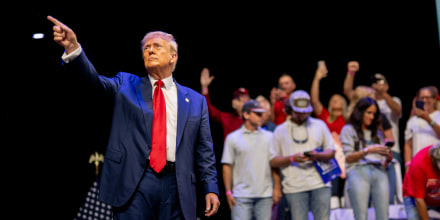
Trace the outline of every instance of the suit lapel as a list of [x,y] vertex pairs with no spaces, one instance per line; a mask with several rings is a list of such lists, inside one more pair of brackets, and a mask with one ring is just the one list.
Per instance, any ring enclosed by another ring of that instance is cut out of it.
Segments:
[[152,116],[153,118],[152,105],[152,87],[148,77],[143,77],[141,81],[140,79],[136,84],[136,90],[138,102],[140,105],[143,112],[144,123],[142,123],[145,127],[147,136],[147,140],[151,140]]
[[177,119],[177,123],[176,144],[176,153],[182,138],[184,128],[188,118],[188,113],[190,108],[191,100],[189,96],[188,98],[188,94],[184,87],[183,87],[175,81],[177,88],[177,102],[178,108]]

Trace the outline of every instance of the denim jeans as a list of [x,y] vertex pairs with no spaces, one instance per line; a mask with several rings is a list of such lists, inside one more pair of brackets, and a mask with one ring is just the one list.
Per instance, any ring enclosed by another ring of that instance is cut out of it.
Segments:
[[387,174],[389,182],[389,194],[390,192],[389,202],[390,204],[394,204],[394,202],[396,195],[396,190],[397,192],[396,186],[396,182],[397,182],[396,178],[397,178],[395,169],[394,164],[395,163],[403,164],[400,162],[402,161],[400,153],[397,153],[393,151],[392,153],[394,158],[398,161],[396,163],[394,160],[390,163],[386,170],[387,170]]
[[389,184],[389,204],[394,204],[394,198],[396,194],[396,174],[395,170],[394,165],[395,162],[391,162],[387,168],[386,168]]
[[[415,203],[415,201],[413,197],[404,197],[404,204],[408,220],[418,220],[420,219],[418,213]],[[440,207],[427,206],[428,211],[429,210],[431,209],[437,211],[435,212],[440,212]]]
[[374,165],[369,164],[365,165],[357,165],[350,170],[347,174],[347,191],[354,215],[355,220],[366,220],[367,218],[370,196],[371,196],[372,201],[375,212],[375,219],[380,220],[387,220],[389,216],[389,186],[387,173]]
[[407,215],[407,219],[410,220],[419,220],[418,212],[416,207],[414,198],[412,197],[404,197],[404,202],[405,210]]
[[273,202],[272,197],[260,198],[239,198],[235,197],[236,205],[232,207],[231,214],[231,220],[249,220],[253,219],[258,220],[266,220],[271,219],[271,215]]
[[312,213],[314,220],[328,220],[330,217],[330,211],[331,187],[323,187],[316,189],[302,192],[285,194],[290,211],[292,220],[308,220],[308,213],[310,209]]

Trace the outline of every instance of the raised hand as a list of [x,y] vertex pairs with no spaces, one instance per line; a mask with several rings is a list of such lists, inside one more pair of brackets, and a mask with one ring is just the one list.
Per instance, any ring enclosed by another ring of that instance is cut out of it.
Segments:
[[58,20],[51,16],[47,16],[47,19],[53,23],[54,24],[53,29],[54,41],[60,45],[64,48],[66,53],[68,54],[80,47],[79,42],[78,44],[77,38],[74,32],[67,26]]
[[317,79],[323,79],[321,78],[327,77],[328,72],[325,61],[321,60],[319,61],[318,62],[318,66],[315,73],[315,76],[319,78]]
[[214,76],[210,76],[210,73],[208,68],[203,68],[202,73],[201,71],[200,81],[202,89],[207,88],[208,88],[214,78]]
[[347,64],[347,69],[348,71],[356,73],[358,70],[359,72],[359,62],[357,61],[349,61]]

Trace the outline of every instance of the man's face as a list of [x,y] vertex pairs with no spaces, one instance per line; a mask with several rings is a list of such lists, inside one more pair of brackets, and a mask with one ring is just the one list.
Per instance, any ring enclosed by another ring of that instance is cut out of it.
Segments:
[[292,111],[291,114],[292,117],[291,118],[292,121],[299,125],[303,124],[307,119],[307,117],[312,113],[304,113]]
[[289,94],[293,92],[295,90],[296,86],[296,85],[291,77],[287,76],[282,76],[279,80],[279,86],[281,89],[285,94]]
[[250,125],[255,127],[260,126],[261,126],[263,121],[262,116],[263,113],[259,112],[254,112],[250,111],[249,113],[244,113],[245,115],[246,121],[247,119],[250,124]]
[[241,112],[242,110],[242,106],[243,106],[245,102],[249,101],[250,99],[249,95],[245,94],[241,94],[239,97],[235,98],[232,99],[232,108],[236,110],[237,112]]
[[171,68],[170,64],[175,62],[175,58],[178,54],[171,54],[168,43],[163,39],[159,37],[154,37],[156,38],[149,39],[145,44],[143,50],[144,64],[147,71],[160,68],[167,67]]

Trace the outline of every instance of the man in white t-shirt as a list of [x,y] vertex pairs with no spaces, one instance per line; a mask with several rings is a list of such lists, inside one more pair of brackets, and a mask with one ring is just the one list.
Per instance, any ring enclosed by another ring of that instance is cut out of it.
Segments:
[[[285,195],[291,215],[291,219],[302,219],[307,220],[309,210],[311,211],[315,219],[329,219],[330,213],[331,182],[324,183],[313,162],[317,160],[328,161],[334,157],[335,152],[335,148],[332,136],[327,126],[322,120],[310,117],[310,115],[313,109],[310,103],[310,97],[308,93],[302,90],[297,90],[290,95],[288,108],[285,112],[292,116],[290,119],[281,124],[274,130],[272,142],[271,157],[272,158],[270,163],[272,167],[281,168],[281,180],[282,190]],[[318,153],[318,149],[323,151]]]
[[[222,168],[223,180],[225,188],[227,201],[231,211],[231,219],[236,220],[247,219],[266,220],[271,218],[272,205],[277,203],[281,198],[281,187],[274,188],[273,174],[277,170],[270,167],[270,148],[273,132],[261,128],[262,120],[262,114],[267,111],[261,105],[259,101],[253,100],[249,100],[243,105],[242,112],[242,116],[244,123],[241,127],[226,136],[221,162],[223,164]],[[274,186],[279,186],[279,179],[274,180],[278,182]]]
[[399,135],[399,121],[402,116],[402,106],[400,98],[396,96],[391,96],[388,92],[389,88],[389,84],[385,76],[379,73],[376,73],[371,77],[372,81],[371,87],[376,91],[375,95],[376,101],[379,107],[381,113],[386,116],[389,121],[391,125],[391,129],[393,136],[394,140],[394,145],[392,145],[390,149],[392,150],[393,155],[393,159],[390,164],[386,169],[390,187],[390,204],[394,204],[395,201],[399,203],[403,203],[403,196],[401,187],[403,180],[401,172],[401,168],[403,165],[402,160],[402,156],[400,152]]

